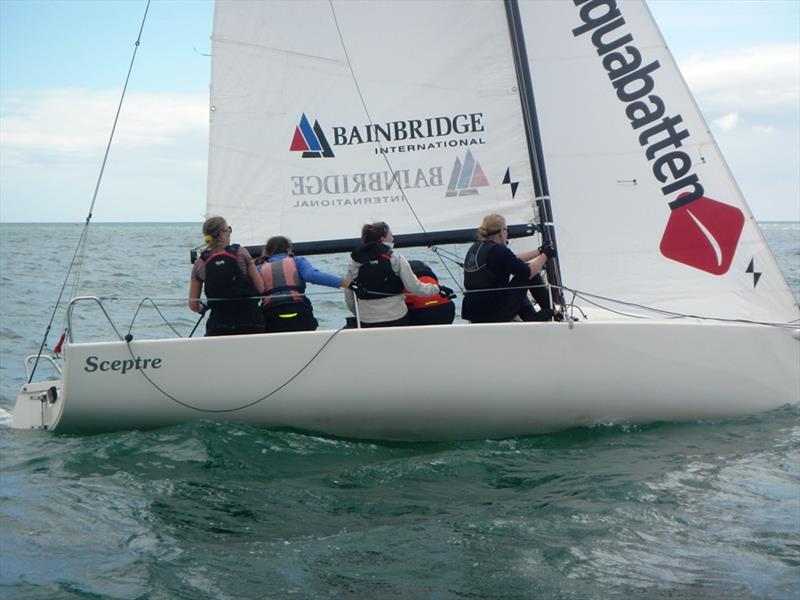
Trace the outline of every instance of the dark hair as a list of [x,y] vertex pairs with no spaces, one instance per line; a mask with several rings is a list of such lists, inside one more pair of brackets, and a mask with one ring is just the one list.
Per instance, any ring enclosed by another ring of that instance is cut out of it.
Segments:
[[378,242],[389,233],[389,225],[385,222],[376,222],[371,224],[366,224],[362,227],[361,236],[362,243]]
[[279,254],[286,253],[290,253],[292,248],[291,240],[283,236],[274,236],[268,239],[262,251],[262,257],[267,258]]

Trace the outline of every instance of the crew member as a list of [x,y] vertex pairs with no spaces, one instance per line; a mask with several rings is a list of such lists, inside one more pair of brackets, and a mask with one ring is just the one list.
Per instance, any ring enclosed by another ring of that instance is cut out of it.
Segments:
[[318,323],[314,315],[312,303],[306,295],[306,282],[336,288],[346,288],[350,280],[316,270],[306,258],[293,255],[291,241],[283,236],[275,236],[266,241],[258,267],[264,286],[265,295],[262,301],[262,308],[266,333],[316,330]]
[[358,299],[352,289],[345,289],[345,299],[349,310],[360,318],[361,327],[377,327],[400,326],[409,324],[408,312],[403,295],[404,289],[421,296],[429,296],[440,292],[439,285],[421,282],[413,272],[407,260],[402,256],[393,252],[394,237],[388,225],[384,221],[362,226],[361,243],[351,254],[352,261],[348,268],[345,278],[352,280],[357,291]]
[[[507,322],[519,317],[522,321],[544,321],[552,319],[553,311],[550,307],[549,296],[540,272],[548,258],[555,256],[555,246],[545,245],[536,250],[515,254],[507,247],[508,233],[505,218],[501,215],[493,213],[485,216],[477,232],[477,239],[467,252],[464,270],[464,286],[468,291],[462,304],[462,317],[474,323]],[[527,296],[529,289],[540,308],[537,313]]]
[[[263,282],[248,251],[238,244],[231,244],[232,229],[221,216],[207,218],[202,227],[206,248],[194,263],[191,275],[188,306],[191,310],[202,314],[207,308],[211,311],[206,326],[206,336],[246,334],[263,332],[263,321],[258,306],[258,297],[263,291]],[[203,290],[207,299],[207,306],[200,301]]]

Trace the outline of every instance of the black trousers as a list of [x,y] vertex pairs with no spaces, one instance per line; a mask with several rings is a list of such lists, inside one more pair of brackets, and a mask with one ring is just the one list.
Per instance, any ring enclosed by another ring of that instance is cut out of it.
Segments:
[[295,302],[290,304],[284,304],[276,306],[267,306],[263,311],[265,326],[263,331],[267,333],[305,331],[313,331],[317,329],[318,323],[313,313],[313,308],[304,302]]
[[409,325],[409,318],[408,313],[401,318],[396,320],[374,323],[367,323],[361,320],[361,328],[372,328],[387,327],[404,326]]
[[235,300],[233,301],[217,302],[212,305],[206,326],[206,336],[238,335],[259,333],[263,332],[264,322],[256,300]]
[[[472,323],[482,323],[505,322],[511,321],[518,316],[524,321],[548,321],[553,318],[554,313],[550,307],[550,297],[541,274],[537,274],[532,277],[515,277],[507,284],[514,289],[504,290],[499,294],[501,299],[491,313],[480,319],[472,319]],[[537,312],[528,297],[529,292],[541,309]]]
[[455,316],[455,306],[453,302],[447,302],[447,303],[425,308],[409,309],[408,316],[410,325],[422,325],[451,324]]

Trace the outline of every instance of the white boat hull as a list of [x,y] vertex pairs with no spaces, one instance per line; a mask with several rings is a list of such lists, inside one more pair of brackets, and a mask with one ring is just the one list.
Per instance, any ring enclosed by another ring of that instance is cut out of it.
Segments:
[[800,401],[800,343],[797,330],[757,325],[680,321],[595,321],[574,323],[520,323],[330,331],[207,338],[69,344],[66,350],[64,371],[56,401],[42,399],[42,392],[20,392],[12,426],[19,428],[46,428],[68,432],[92,432],[159,427],[203,419],[235,421],[273,428],[290,428],[352,438],[396,440],[448,440],[510,437],[602,423],[633,423],[726,418],[767,411]]

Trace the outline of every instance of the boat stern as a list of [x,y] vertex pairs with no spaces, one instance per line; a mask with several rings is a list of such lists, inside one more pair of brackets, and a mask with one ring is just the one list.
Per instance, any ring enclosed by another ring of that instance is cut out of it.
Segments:
[[27,383],[21,386],[16,400],[11,427],[18,429],[52,429],[57,422],[61,413],[63,384],[61,379]]

